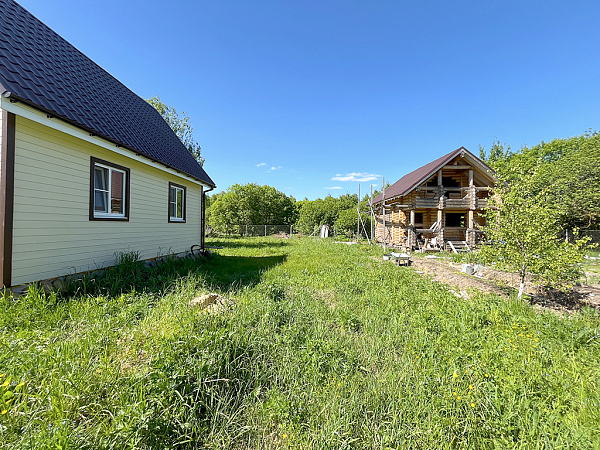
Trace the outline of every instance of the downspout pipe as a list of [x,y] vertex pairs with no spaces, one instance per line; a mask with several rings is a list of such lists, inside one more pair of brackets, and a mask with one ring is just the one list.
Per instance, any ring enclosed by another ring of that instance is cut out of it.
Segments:
[[212,186],[206,190],[202,189],[201,208],[201,219],[202,223],[201,238],[201,251],[204,252],[205,250],[205,242],[206,226],[205,211],[206,193],[214,190],[217,186]]

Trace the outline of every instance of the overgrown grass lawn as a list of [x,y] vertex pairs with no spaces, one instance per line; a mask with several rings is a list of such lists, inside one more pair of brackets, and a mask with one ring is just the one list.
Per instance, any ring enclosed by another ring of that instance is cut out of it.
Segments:
[[[381,262],[381,249],[309,239],[282,240],[259,238],[212,242],[223,247],[210,261],[170,261],[152,269],[128,260],[102,277],[75,282],[71,296],[46,298],[39,290],[32,290],[25,298],[0,300],[0,446],[7,448],[212,448],[385,449],[392,448],[600,448],[600,320],[598,312],[589,308],[569,317],[537,312],[528,303],[475,294],[469,301],[456,297],[448,288],[420,276],[412,269]],[[190,299],[213,290],[236,301],[229,310],[221,313],[201,312],[188,306]]]

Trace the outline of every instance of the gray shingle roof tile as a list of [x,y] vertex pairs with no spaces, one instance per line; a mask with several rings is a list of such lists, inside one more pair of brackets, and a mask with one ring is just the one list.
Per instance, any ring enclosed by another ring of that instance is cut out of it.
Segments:
[[14,98],[51,114],[88,131],[213,186],[214,182],[203,169],[155,109],[14,1],[10,0],[0,0],[0,85]]

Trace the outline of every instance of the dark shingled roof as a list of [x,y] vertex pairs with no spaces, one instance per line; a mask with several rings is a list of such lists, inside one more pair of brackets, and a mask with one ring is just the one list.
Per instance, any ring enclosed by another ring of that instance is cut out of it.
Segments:
[[[474,161],[479,163],[487,170],[492,171],[489,167],[464,147],[461,147],[423,166],[404,176],[395,183],[385,190],[385,200],[406,195],[419,185],[424,182],[441,168],[463,152]],[[381,202],[383,198],[381,193],[373,200],[373,204]]]
[[10,0],[0,0],[0,94],[18,100],[151,159],[213,186],[215,184],[155,109],[14,1]]

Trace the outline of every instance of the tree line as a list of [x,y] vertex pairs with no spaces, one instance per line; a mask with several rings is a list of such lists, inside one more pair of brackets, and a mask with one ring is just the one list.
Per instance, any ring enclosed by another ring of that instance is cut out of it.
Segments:
[[[248,225],[290,225],[300,233],[310,235],[321,225],[327,225],[338,234],[343,234],[350,236],[356,233],[358,198],[357,194],[344,194],[337,198],[330,195],[314,200],[305,199],[298,201],[292,196],[287,195],[271,186],[250,183],[242,185],[238,184],[230,186],[227,190],[207,197],[206,221],[209,227],[219,233],[238,232]],[[366,232],[370,232],[369,215],[364,213],[360,215],[365,223]],[[368,200],[366,196],[361,202],[361,211],[366,211],[368,207]]]

